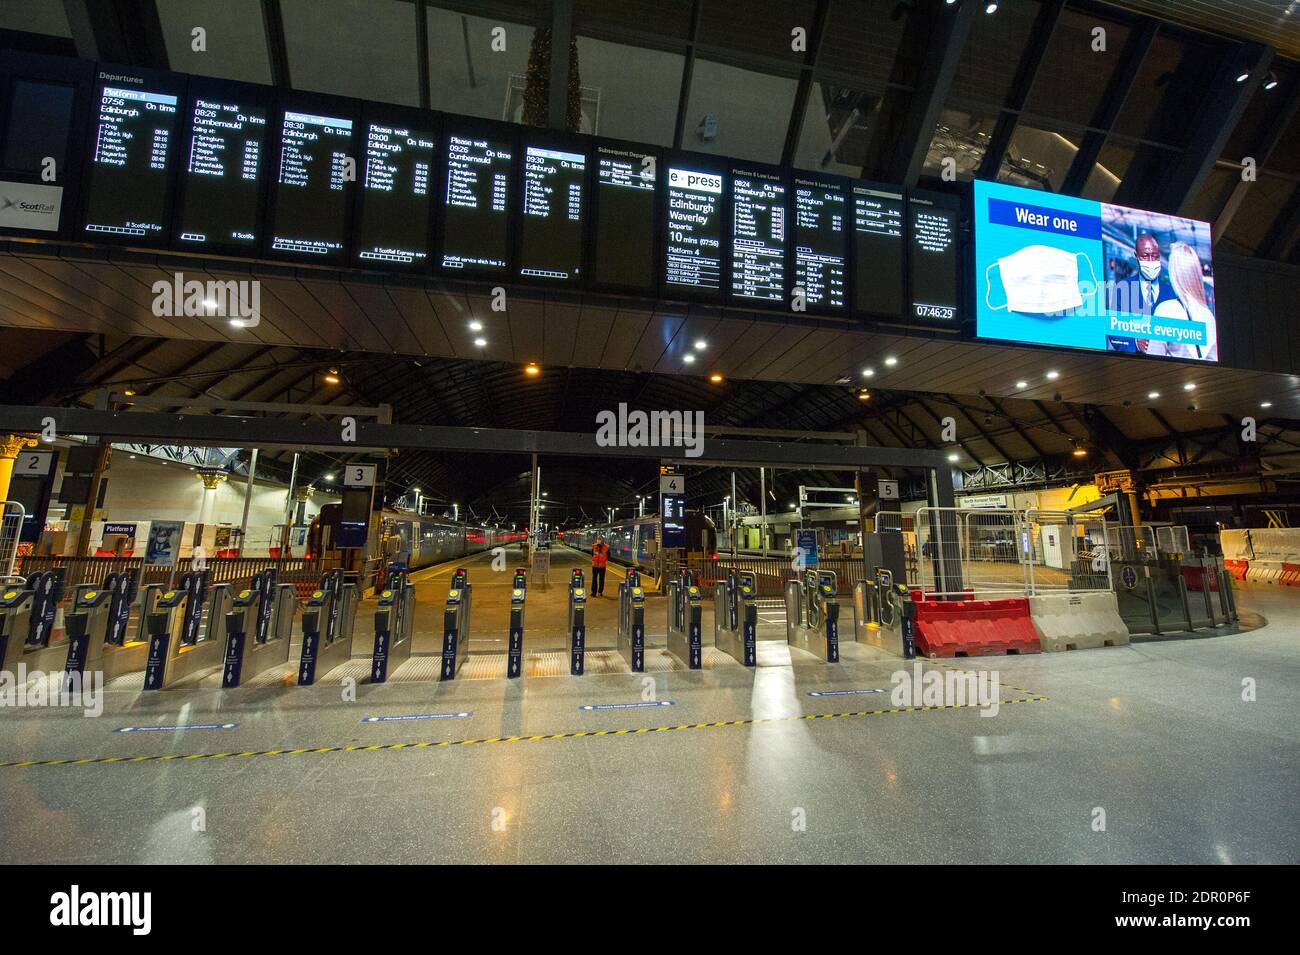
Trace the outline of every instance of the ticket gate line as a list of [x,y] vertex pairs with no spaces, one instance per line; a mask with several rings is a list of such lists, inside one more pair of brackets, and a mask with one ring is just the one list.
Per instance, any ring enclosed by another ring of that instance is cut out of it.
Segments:
[[372,683],[385,683],[390,672],[410,657],[413,636],[412,623],[415,600],[415,586],[409,582],[405,569],[391,568],[387,575],[385,588],[381,591],[374,617],[374,638],[372,649],[370,676]]
[[62,589],[62,568],[57,572],[34,573],[25,581],[18,580],[0,586],[0,655],[5,673],[17,674],[20,663],[29,671],[57,671],[65,667],[68,647],[63,643],[50,645],[58,598]]
[[856,642],[872,646],[905,659],[916,658],[916,608],[907,585],[894,583],[892,572],[886,568],[876,567],[873,579],[859,580],[854,589],[854,622]]
[[354,626],[359,594],[356,584],[347,581],[342,568],[335,568],[322,573],[316,590],[309,594],[302,616],[301,625],[303,639],[298,668],[297,686],[312,686],[319,676],[323,676],[351,660]]
[[689,669],[702,669],[701,592],[690,569],[682,568],[676,576],[668,581],[667,600],[668,629],[667,636],[667,649],[669,654]]
[[468,658],[468,646],[471,624],[472,586],[469,582],[467,568],[461,567],[455,570],[444,608],[443,625],[442,661],[440,675],[441,681],[454,680]]
[[570,578],[568,591],[566,644],[570,665],[570,675],[583,675],[585,668],[585,639],[586,635],[585,618],[587,595],[582,570],[574,569]]
[[183,573],[176,589],[164,591],[157,597],[153,607],[145,616],[148,644],[144,685],[144,690],[162,690],[203,671],[220,669],[224,663],[225,639],[221,629],[232,604],[233,588],[228,582],[210,586],[209,570]]
[[747,667],[756,666],[757,582],[755,573],[738,571],[732,568],[725,579],[717,581],[715,585],[714,620],[714,642],[717,649],[728,654]]
[[513,576],[510,601],[510,619],[507,644],[507,678],[511,679],[520,677],[522,672],[526,598],[527,594],[527,571],[522,568],[516,568]]
[[834,663],[839,661],[838,617],[839,605],[834,599],[837,592],[837,578],[835,572],[807,570],[802,580],[791,580],[786,582],[785,597],[787,640],[788,644],[811,653],[826,662]]
[[641,585],[639,571],[630,567],[618,587],[619,605],[617,644],[620,654],[633,672],[644,672],[645,668],[645,593]]
[[296,595],[292,584],[277,584],[277,570],[269,568],[253,578],[251,587],[233,597],[231,610],[226,613],[224,621],[226,639],[222,678],[222,688],[238,688],[243,680],[251,678],[269,669],[286,664],[289,660],[291,630],[296,606]]
[[128,639],[129,620],[132,606],[139,604],[142,624],[147,603],[160,589],[156,586],[137,593],[138,570],[132,569],[121,573],[111,573],[106,576],[103,587],[84,585],[78,587],[71,606],[65,616],[65,634],[67,638],[67,656],[64,669],[67,674],[83,674],[88,670],[102,673],[105,683],[127,673],[143,671],[147,657],[148,640],[142,625],[137,639]]

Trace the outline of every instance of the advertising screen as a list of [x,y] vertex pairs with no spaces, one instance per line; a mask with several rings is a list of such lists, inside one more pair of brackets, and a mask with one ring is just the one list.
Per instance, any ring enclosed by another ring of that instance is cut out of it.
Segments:
[[977,335],[987,338],[1217,362],[1218,358],[1210,227],[1208,223],[1094,201],[978,181],[974,184],[975,288]]

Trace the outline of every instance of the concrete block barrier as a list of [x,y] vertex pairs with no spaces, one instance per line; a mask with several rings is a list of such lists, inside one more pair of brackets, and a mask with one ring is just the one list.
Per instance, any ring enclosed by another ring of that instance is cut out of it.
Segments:
[[1092,592],[1088,593],[1066,593],[1029,597],[1030,614],[1044,652],[1049,652],[1127,645],[1130,641],[1129,632],[1119,613],[1116,594],[1112,592]]

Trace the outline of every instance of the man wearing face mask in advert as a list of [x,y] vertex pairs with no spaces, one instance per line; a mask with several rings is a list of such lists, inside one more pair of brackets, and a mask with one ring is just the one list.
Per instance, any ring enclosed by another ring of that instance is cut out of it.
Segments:
[[[1149,233],[1142,233],[1136,238],[1135,248],[1138,272],[1113,284],[1111,290],[1110,311],[1115,312],[1152,316],[1161,303],[1178,300],[1175,292],[1163,273],[1161,252],[1158,240]],[[1149,353],[1150,342],[1127,337],[1107,335],[1107,349],[1112,351]]]

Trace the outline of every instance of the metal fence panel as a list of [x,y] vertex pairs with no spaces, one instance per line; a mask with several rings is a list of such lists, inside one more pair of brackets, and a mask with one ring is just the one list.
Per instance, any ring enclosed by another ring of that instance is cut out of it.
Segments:
[[1156,540],[1158,553],[1165,555],[1190,555],[1192,551],[1190,545],[1188,530],[1186,526],[1162,526],[1156,528]]
[[12,501],[2,501],[0,505],[0,576],[7,577],[14,575],[15,562],[20,536],[26,512],[20,503]]

